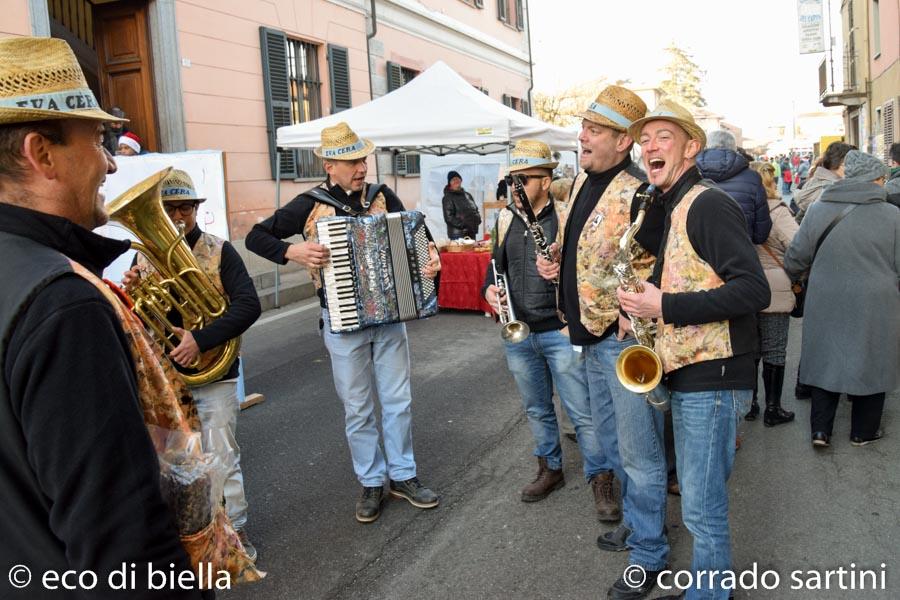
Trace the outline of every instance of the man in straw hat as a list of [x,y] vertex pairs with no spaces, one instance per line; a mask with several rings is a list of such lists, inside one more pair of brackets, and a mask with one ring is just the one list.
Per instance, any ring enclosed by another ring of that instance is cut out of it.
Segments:
[[[109,593],[106,576],[124,562],[135,565],[136,582],[128,597],[148,598],[147,565],[182,572],[191,569],[170,512],[160,493],[158,458],[147,432],[139,404],[139,375],[132,353],[132,341],[125,335],[122,306],[99,279],[102,270],[129,247],[129,242],[104,238],[90,231],[108,220],[99,189],[107,174],[116,171],[115,163],[102,144],[104,123],[117,119],[99,109],[69,46],[63,40],[46,38],[9,38],[0,40],[0,257],[0,279],[4,283],[0,298],[0,378],[0,486],[4,491],[4,517],[0,526],[4,565],[24,564],[35,573],[90,570],[99,576],[96,593]],[[28,583],[28,574],[20,570],[0,593],[3,597],[44,598],[39,581]],[[180,589],[165,591],[165,598],[201,598],[200,592]]]
[[[493,257],[499,272],[505,274],[509,297],[499,298],[493,270],[489,268],[482,293],[491,306],[511,302],[515,316],[528,325],[530,332],[527,338],[519,343],[505,342],[507,362],[521,394],[526,416],[535,439],[534,455],[539,459],[536,478],[522,489],[522,502],[537,502],[565,484],[562,468],[562,448],[552,395],[554,385],[559,394],[561,403],[574,425],[583,463],[585,477],[589,481],[603,470],[602,457],[591,416],[584,363],[561,330],[564,325],[557,316],[555,286],[538,275],[535,262],[536,245],[521,210],[522,200],[512,187],[513,204],[500,211],[492,240],[496,240]],[[512,151],[509,174],[520,179],[533,211],[547,239],[555,239],[558,222],[553,199],[549,195],[552,172],[559,162],[553,160],[549,146],[537,140],[520,140]]]
[[[647,404],[643,396],[625,389],[616,375],[616,360],[623,350],[635,344],[629,321],[621,312],[615,291],[619,283],[614,271],[620,239],[636,217],[642,194],[647,189],[646,176],[629,158],[633,140],[626,128],[646,113],[646,104],[627,88],[612,85],[605,88],[582,114],[580,166],[584,169],[575,180],[568,205],[561,212],[561,224],[557,244],[562,253],[559,266],[539,259],[539,267],[545,277],[559,276],[559,307],[566,317],[571,341],[585,356],[591,407],[607,470],[592,481],[603,521],[616,521],[623,517],[621,525],[597,538],[599,548],[609,551],[631,551],[629,560],[652,575],[665,568],[669,549],[664,527],[666,508],[666,469],[663,444],[664,415]],[[639,276],[649,275],[662,234],[663,211],[655,202],[649,206],[632,251],[632,266]],[[652,590],[653,584],[633,586],[621,576],[607,592],[614,599],[643,598]],[[621,504],[613,499],[613,472],[621,482]]]
[[[240,256],[229,242],[201,230],[197,220],[198,206],[207,199],[198,197],[191,175],[182,170],[174,168],[162,182],[161,195],[164,210],[170,219],[184,228],[185,238],[197,263],[214,287],[228,299],[228,308],[222,315],[201,329],[192,331],[179,330],[181,341],[169,354],[179,371],[189,374],[198,372],[189,367],[196,359],[244,333],[259,317],[261,308],[257,292]],[[237,393],[240,358],[236,358],[219,380],[190,388],[200,420],[204,450],[219,457],[225,471],[224,494],[226,511],[250,560],[256,561],[258,551],[249,540],[246,529],[248,507],[240,462],[240,449],[234,436],[240,404]],[[123,282],[129,288],[141,275],[155,270],[146,257],[138,252],[135,266],[126,273]],[[173,322],[180,323],[181,314],[174,310],[169,315]]]
[[[392,496],[406,500],[418,508],[429,509],[438,506],[438,496],[419,482],[413,451],[411,421],[410,365],[405,323],[394,323],[346,333],[332,333],[328,327],[323,328],[324,342],[331,358],[335,388],[344,405],[346,434],[356,475],[363,489],[356,505],[355,518],[362,523],[374,522],[380,515],[385,478],[390,480],[389,491]],[[376,148],[370,140],[359,138],[345,122],[322,130],[321,145],[313,152],[323,159],[327,179],[313,189],[300,194],[269,218],[255,226],[246,239],[246,248],[280,265],[292,261],[308,268],[316,288],[323,311],[321,326],[329,320],[319,271],[330,261],[328,248],[317,242],[316,223],[320,218],[404,211],[403,203],[386,185],[366,184],[367,158]],[[440,269],[438,254],[431,243],[432,259],[426,267],[424,275],[434,279]],[[384,452],[376,425],[374,400],[376,392],[381,405]],[[306,241],[291,244],[281,240],[302,233]]]
[[[672,101],[662,101],[651,113],[629,126],[630,135],[640,143],[643,163],[665,209],[665,234],[653,275],[642,293],[617,292],[623,309],[632,315],[659,320],[655,349],[662,362],[671,403],[683,520],[694,537],[692,568],[699,586],[686,590],[686,598],[727,598],[729,594],[722,581],[725,571],[732,569],[728,513],[727,481],[733,464],[737,422],[747,412],[757,376],[754,360],[758,345],[755,315],[770,303],[770,291],[740,208],[732,198],[701,177],[694,160],[706,143],[706,136],[688,111]],[[721,574],[701,579],[701,572]]]

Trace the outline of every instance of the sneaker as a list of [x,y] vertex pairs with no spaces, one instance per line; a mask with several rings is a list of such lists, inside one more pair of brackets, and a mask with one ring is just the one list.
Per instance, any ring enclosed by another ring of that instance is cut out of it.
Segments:
[[355,516],[357,521],[361,523],[371,523],[378,519],[380,515],[384,489],[381,485],[376,487],[364,487],[361,495],[356,504],[356,509]]
[[629,528],[624,525],[620,525],[615,529],[600,535],[597,539],[597,546],[602,550],[613,552],[619,552],[632,549],[627,545],[626,541],[631,532]]
[[812,443],[813,447],[818,448],[826,448],[830,446],[830,436],[823,432],[819,431],[812,434]]
[[438,497],[433,491],[422,485],[416,477],[403,481],[395,481],[391,480],[389,485],[390,495],[396,498],[405,499],[417,508],[427,509],[436,507],[439,503]]
[[858,437],[851,437],[851,445],[858,447],[864,446],[880,440],[884,436],[883,430],[879,429],[875,433],[873,437],[865,439]]
[[[657,570],[637,569],[643,577],[643,581],[626,581],[625,576],[620,576],[609,589],[607,593],[607,598],[611,600],[640,600],[647,597],[657,585],[657,580],[662,570]],[[636,573],[631,573],[629,569],[625,570],[632,576],[639,575]]]
[[245,552],[250,561],[254,563],[256,562],[258,555],[257,549],[255,547],[250,541],[244,528],[236,530],[236,531]]

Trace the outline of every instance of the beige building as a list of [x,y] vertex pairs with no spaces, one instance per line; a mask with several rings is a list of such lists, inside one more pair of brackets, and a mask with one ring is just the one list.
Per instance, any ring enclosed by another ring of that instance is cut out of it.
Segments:
[[820,66],[820,100],[824,106],[843,106],[847,141],[868,152],[887,158],[890,144],[900,141],[900,53],[900,4],[895,0],[841,0],[843,57],[835,57],[836,68],[841,70],[842,83],[838,81],[826,56]]
[[[73,47],[97,97],[105,107],[121,106],[131,119],[129,127],[143,139],[148,150],[162,152],[214,149],[225,151],[228,222],[231,236],[239,250],[249,228],[275,211],[275,128],[307,121],[359,105],[400,86],[440,59],[487,95],[528,113],[531,82],[527,13],[522,0],[243,0],[6,0],[0,35],[50,35],[66,39]],[[370,161],[370,175],[388,183],[411,209],[418,203],[420,189],[417,157],[383,153]],[[310,151],[287,151],[281,155],[281,205],[323,177],[322,164]],[[269,286],[272,264],[242,252],[261,289]]]

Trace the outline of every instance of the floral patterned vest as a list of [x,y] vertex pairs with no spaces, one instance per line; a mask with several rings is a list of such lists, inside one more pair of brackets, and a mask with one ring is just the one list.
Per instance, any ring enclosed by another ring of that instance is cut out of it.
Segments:
[[[590,333],[599,336],[618,319],[619,305],[615,292],[620,283],[612,269],[621,237],[631,224],[631,207],[634,196],[644,182],[623,169],[615,176],[599,199],[581,232],[577,246],[576,279],[579,299],[581,323]],[[557,239],[560,248],[564,248],[564,234],[568,215],[581,188],[589,175],[583,170],[574,181],[569,203],[558,208],[559,224]],[[638,277],[646,279],[651,275],[655,258],[635,241],[632,247],[632,265]]]
[[[687,218],[692,205],[698,196],[709,188],[696,183],[682,198],[672,212],[669,232],[666,244],[660,286],[663,293],[676,293],[702,291],[717,288],[725,284],[708,264],[694,250],[687,233]],[[730,358],[733,354],[728,320],[694,325],[677,326],[660,321],[660,326],[657,333],[655,349],[661,360],[665,373],[670,373],[687,365],[717,359]]]
[[[322,218],[336,216],[335,208],[322,202],[315,202],[313,208],[308,217],[303,229],[303,234],[306,240],[312,242],[317,242],[317,235],[316,222]],[[375,197],[368,208],[366,214],[378,214],[387,212],[386,201],[383,192],[379,192]],[[314,268],[309,268],[308,271],[317,291],[322,287],[320,275],[320,269]],[[361,192],[361,198],[365,198],[368,188],[368,184],[366,184]],[[324,181],[319,187],[327,192],[328,190],[327,185]]]

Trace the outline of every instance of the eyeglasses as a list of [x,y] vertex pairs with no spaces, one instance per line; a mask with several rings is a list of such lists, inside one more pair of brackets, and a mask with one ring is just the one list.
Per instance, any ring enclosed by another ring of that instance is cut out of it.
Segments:
[[187,203],[175,204],[165,203],[164,208],[167,214],[172,215],[177,211],[184,215],[189,214],[197,207],[197,203],[193,202],[185,202]]

